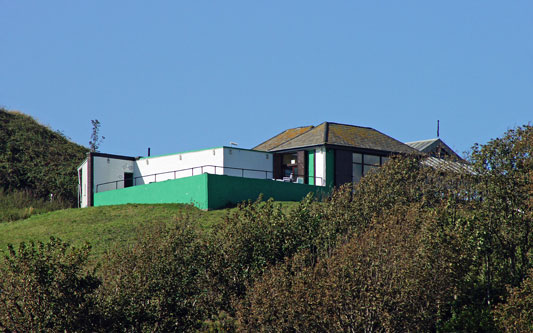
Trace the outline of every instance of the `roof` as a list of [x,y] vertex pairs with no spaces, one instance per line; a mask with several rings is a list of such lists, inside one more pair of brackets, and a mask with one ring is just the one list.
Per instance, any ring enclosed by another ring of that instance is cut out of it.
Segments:
[[439,148],[445,151],[450,156],[459,160],[463,159],[456,153],[447,145],[439,138],[435,138],[433,139],[423,140],[410,142],[406,142],[406,144],[419,151],[430,154],[434,154],[438,153]]
[[[292,129],[286,131],[266,141],[253,149],[262,149],[272,151],[288,150],[320,145],[333,145],[390,152],[411,153],[417,153],[418,151],[395,139],[372,128],[343,124],[329,122],[325,122],[315,127],[311,126]],[[294,135],[296,129],[301,129],[300,134],[286,140],[279,140],[279,136],[287,132]]]
[[438,170],[445,171],[450,171],[460,173],[476,174],[473,169],[472,166],[466,163],[439,158],[430,156],[425,159],[422,162],[423,165],[429,166]]
[[411,146],[411,147],[423,152],[427,152],[431,150],[432,149],[426,150],[431,147],[441,139],[435,138],[437,139],[419,140],[421,141],[406,142],[407,145]]
[[294,128],[286,130],[283,132],[264,142],[253,148],[253,150],[261,150],[268,151],[308,131],[315,127],[311,125],[312,126],[307,126]]

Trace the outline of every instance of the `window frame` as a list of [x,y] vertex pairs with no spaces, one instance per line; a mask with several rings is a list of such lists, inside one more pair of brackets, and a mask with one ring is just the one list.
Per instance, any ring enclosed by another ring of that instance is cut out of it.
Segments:
[[[372,169],[379,168],[391,157],[386,156],[368,153],[358,152],[352,152],[352,183],[358,183],[366,175],[372,171]],[[378,164],[375,163],[365,162],[365,156],[370,156],[379,158]],[[359,165],[360,174],[356,179],[355,168],[356,165]],[[360,162],[356,162],[355,154],[361,155]]]

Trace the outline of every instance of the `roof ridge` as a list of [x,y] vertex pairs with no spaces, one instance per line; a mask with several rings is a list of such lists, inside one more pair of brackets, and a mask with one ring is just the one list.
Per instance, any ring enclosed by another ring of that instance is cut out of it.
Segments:
[[[329,122],[323,122],[316,126],[311,125],[309,130],[306,131],[297,135],[298,136],[293,137],[286,141],[281,143],[280,144],[276,146],[271,148],[271,150],[283,145],[289,142],[298,138],[303,135],[308,133],[318,128],[324,124],[328,125],[326,124]],[[324,140],[324,144],[326,143]]]
[[423,142],[436,141],[438,140],[443,141],[439,138],[431,138],[433,139],[428,139],[420,140],[405,142],[406,144],[411,143]]
[[325,122],[329,124],[341,125],[345,126],[354,127],[370,129],[374,129],[374,128],[366,126],[362,126],[350,124],[339,123],[335,122]]

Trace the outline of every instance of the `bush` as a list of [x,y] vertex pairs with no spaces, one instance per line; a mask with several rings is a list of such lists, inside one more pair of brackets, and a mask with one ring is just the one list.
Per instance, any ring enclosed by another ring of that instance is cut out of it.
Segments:
[[97,324],[98,316],[95,312],[95,306],[94,293],[100,284],[100,280],[93,273],[84,271],[90,249],[88,245],[81,248],[73,248],[67,243],[52,237],[48,243],[21,243],[17,251],[11,244],[8,251],[0,266],[0,330],[19,332],[93,331]]
[[303,252],[271,269],[249,291],[238,307],[237,318],[242,331],[375,331],[435,331],[440,309],[451,300],[469,262],[461,253],[460,237],[445,227],[439,217],[430,211],[424,211],[417,203],[407,207],[397,207],[372,222],[372,227],[354,236],[337,250],[331,257],[319,260],[315,266],[306,265],[307,252]]
[[99,294],[103,311],[110,320],[105,330],[118,331],[156,331],[160,332],[191,331],[200,327],[203,319],[208,317],[210,305],[207,301],[208,291],[205,272],[208,259],[206,255],[205,246],[198,236],[197,230],[185,221],[167,229],[164,223],[147,226],[135,244],[128,248],[114,251],[107,256],[102,270],[104,283]]

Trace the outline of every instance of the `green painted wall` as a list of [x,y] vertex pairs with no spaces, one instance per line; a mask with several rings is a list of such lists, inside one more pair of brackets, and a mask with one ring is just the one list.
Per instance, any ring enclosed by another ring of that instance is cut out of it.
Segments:
[[316,186],[268,180],[216,175],[208,174],[208,188],[209,194],[208,203],[209,209],[216,209],[235,204],[249,199],[253,200],[257,199],[260,194],[262,194],[265,201],[271,197],[278,201],[299,201],[305,197],[310,191],[319,196],[326,194],[326,188]]
[[327,194],[327,188],[323,187],[301,184],[281,182],[269,180],[245,178],[210,174],[201,175],[120,189],[94,194],[94,205],[98,206],[134,203],[191,203],[201,209],[217,209],[236,204],[249,199],[254,201],[262,193],[265,200],[271,198],[280,201],[298,201],[305,197],[310,191],[319,196]]
[[143,203],[147,204],[158,203],[192,203],[200,209],[208,209],[208,194],[207,189],[208,173],[200,175],[148,184],[98,193],[94,194],[94,206],[112,205],[132,203]]
[[334,150],[332,149],[327,148],[326,151],[326,187],[329,189],[333,188],[335,183],[334,181],[335,171],[335,167],[334,163],[335,161]]
[[309,151],[308,152],[308,174],[309,178],[308,179],[308,184],[310,185],[314,185],[315,183],[315,177],[314,179],[315,173],[315,151],[313,150]]

